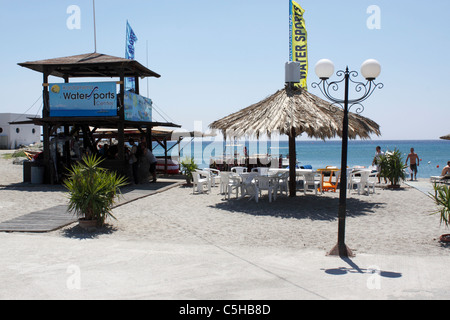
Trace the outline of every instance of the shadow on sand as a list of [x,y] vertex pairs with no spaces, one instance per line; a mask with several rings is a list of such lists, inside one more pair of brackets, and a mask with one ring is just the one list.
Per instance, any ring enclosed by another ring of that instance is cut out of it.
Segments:
[[[339,199],[335,197],[331,197],[310,195],[305,196],[299,195],[294,198],[283,196],[276,197],[278,198],[270,204],[267,197],[260,198],[258,204],[253,200],[248,201],[248,198],[240,199],[233,198],[216,204],[209,207],[232,212],[239,212],[251,215],[260,216],[269,216],[293,219],[305,219],[329,221],[337,220],[338,212]],[[386,204],[370,202],[354,198],[347,198],[347,217],[354,217],[373,213],[375,209]]]
[[114,226],[109,224],[105,224],[102,228],[98,228],[92,231],[88,231],[83,229],[77,224],[73,226],[62,231],[62,235],[65,237],[73,239],[85,240],[90,239],[97,239],[103,235],[111,234],[117,231],[117,227]]
[[342,257],[341,260],[349,265],[348,267],[339,267],[337,268],[321,269],[326,273],[330,275],[343,275],[355,273],[359,274],[376,275],[387,278],[391,278],[393,279],[402,277],[402,273],[382,270],[377,266],[372,266],[365,268],[361,268],[349,258]]

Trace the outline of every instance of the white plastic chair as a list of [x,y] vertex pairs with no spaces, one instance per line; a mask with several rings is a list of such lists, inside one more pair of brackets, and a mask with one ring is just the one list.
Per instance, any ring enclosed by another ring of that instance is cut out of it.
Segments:
[[354,171],[355,173],[355,169],[353,168],[347,168],[347,190],[351,190],[353,187],[352,183],[351,185],[353,174]]
[[242,182],[241,185],[241,198],[245,197],[246,195],[250,196],[249,200],[253,199],[253,197],[257,203],[258,201],[258,190],[256,186],[256,184],[254,180],[255,178],[258,174],[256,172],[252,172],[248,174]]
[[370,194],[370,187],[372,187],[372,193],[375,194],[375,187],[377,182],[378,172],[372,172],[371,174],[370,172],[367,182],[367,186],[368,194]]
[[207,172],[195,171],[196,172],[192,172],[193,180],[193,194],[197,190],[198,193],[203,193],[205,187],[207,187],[207,191],[211,191],[211,185],[210,180],[208,176],[206,176],[203,178],[201,177],[202,173],[203,175],[208,174]]
[[239,174],[249,171],[248,170],[246,167],[233,167],[232,169],[231,167],[231,172],[233,172]]
[[275,201],[276,199],[276,186],[274,182],[273,178],[264,176],[259,176],[255,177],[256,184],[255,184],[259,194],[261,197],[261,191],[264,190],[268,190],[269,202],[272,202],[272,197],[273,195]]
[[221,172],[220,179],[220,194],[228,193],[228,188],[230,172]]
[[347,189],[349,190],[353,190],[355,184],[359,184],[361,180],[360,173],[360,171],[359,171],[355,170],[357,171],[352,171],[352,173],[348,176],[347,185]]
[[[368,187],[368,181],[370,173],[369,171],[358,171],[360,172],[356,172],[353,174],[358,174],[360,175],[359,179],[356,177],[352,179],[352,184],[356,184],[358,189],[358,193],[359,195],[361,194],[361,190],[364,190],[367,185]],[[368,192],[369,194],[369,189]]]
[[241,177],[235,174],[230,174],[228,178],[227,191],[228,199],[230,199],[232,192],[235,191],[236,193],[236,198],[240,197],[239,196],[239,189],[241,189]]
[[262,175],[267,176],[269,173],[269,169],[271,168],[267,167],[256,167],[258,168],[254,168],[253,167],[252,172],[256,172],[260,175]]
[[276,187],[277,191],[276,192],[280,191],[280,194],[283,194],[284,191],[287,197],[288,194],[289,188],[288,180],[289,182],[289,172],[287,172],[281,173],[281,172],[274,175],[278,178]]
[[211,186],[214,187],[216,187],[216,183],[220,185],[221,178],[220,176],[221,172],[219,170],[210,168],[206,168],[202,170],[210,173],[211,182]]
[[318,194],[318,190],[321,189],[321,185],[320,187],[321,182],[320,180],[316,180],[315,178],[316,174],[315,172],[310,172],[312,173],[305,173],[303,174],[304,178],[304,194],[306,195],[307,190],[312,186],[314,188],[315,194],[316,195]]

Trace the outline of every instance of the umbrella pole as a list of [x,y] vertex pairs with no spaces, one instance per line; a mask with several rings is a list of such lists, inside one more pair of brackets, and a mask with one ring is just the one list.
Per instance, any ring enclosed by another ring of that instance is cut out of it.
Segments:
[[295,128],[292,128],[289,137],[289,187],[290,197],[295,197],[296,195],[296,155],[295,134]]

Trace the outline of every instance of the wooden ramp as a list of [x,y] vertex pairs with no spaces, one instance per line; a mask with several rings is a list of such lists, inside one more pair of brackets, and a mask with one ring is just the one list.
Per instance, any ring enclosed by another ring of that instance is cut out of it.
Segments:
[[62,205],[31,213],[0,223],[0,232],[28,232],[37,233],[50,232],[64,227],[77,221],[77,217],[67,212],[67,205]]
[[[35,212],[34,212],[6,221],[0,223],[0,232],[19,232],[42,233],[54,231],[62,228],[78,221],[78,218],[74,215],[67,212],[67,205],[62,205]],[[115,207],[116,207],[165,191],[183,184],[183,181],[177,181],[160,179],[158,183],[151,183],[123,188],[123,195]]]

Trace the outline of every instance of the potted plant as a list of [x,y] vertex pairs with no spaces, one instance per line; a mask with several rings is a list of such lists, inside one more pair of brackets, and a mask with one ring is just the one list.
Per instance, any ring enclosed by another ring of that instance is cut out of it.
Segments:
[[118,175],[117,173],[108,171],[108,170],[99,166],[104,161],[95,155],[84,156],[82,161],[73,165],[69,172],[68,178],[63,183],[68,190],[69,194],[68,212],[76,214],[79,219],[79,225],[85,229],[89,229],[103,226],[106,219],[111,218],[115,219],[112,213],[112,209],[117,197],[120,193],[120,187],[126,185],[126,178]]
[[193,157],[189,158],[190,157],[186,157],[181,163],[181,168],[182,174],[186,176],[186,182],[189,184],[191,184],[193,178],[192,176],[192,172],[199,168],[195,162]]
[[380,157],[381,161],[380,165],[381,175],[389,180],[390,184],[388,188],[400,188],[400,182],[406,180],[406,171],[405,173],[406,166],[402,157],[401,153],[397,148],[392,152],[388,152],[384,155]]
[[[441,224],[445,224],[448,229],[450,222],[450,191],[448,185],[434,184],[434,191],[435,191],[434,195],[430,194],[433,199],[439,208],[440,209],[435,212],[432,214],[440,214],[440,218]],[[440,240],[443,242],[450,242],[450,234],[441,235]]]

